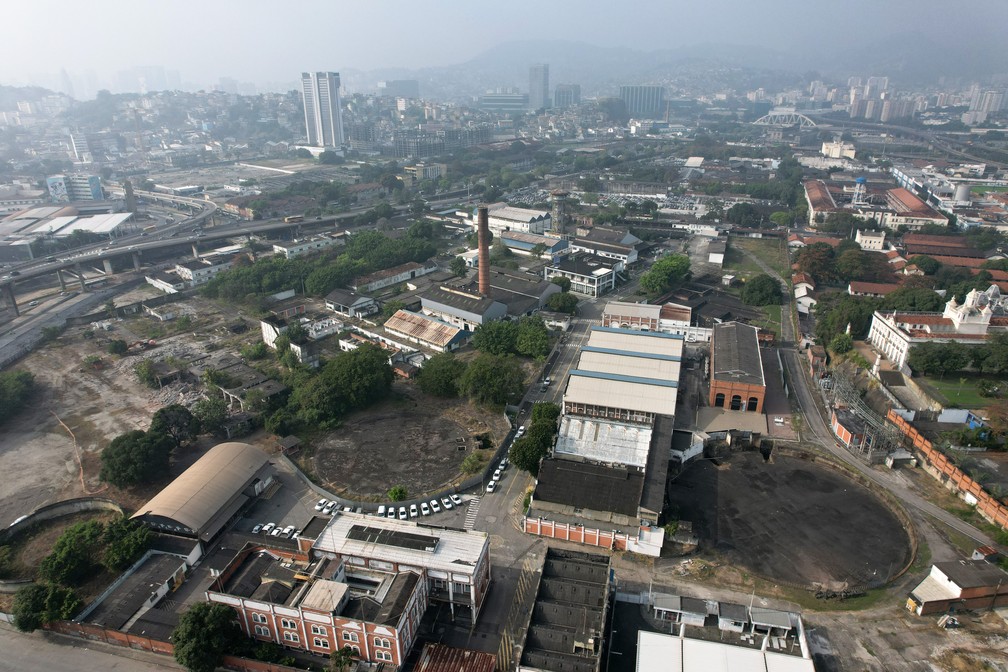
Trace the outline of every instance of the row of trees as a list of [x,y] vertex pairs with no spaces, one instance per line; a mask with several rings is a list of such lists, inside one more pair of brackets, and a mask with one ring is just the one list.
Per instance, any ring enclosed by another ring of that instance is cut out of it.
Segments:
[[118,518],[106,524],[97,520],[82,522],[69,526],[56,541],[50,554],[43,559],[38,570],[39,581],[18,591],[14,598],[13,609],[16,628],[29,633],[47,623],[57,620],[71,618],[81,604],[73,589],[88,581],[104,568],[113,572],[121,572],[133,564],[149,548],[150,534],[148,529],[125,518]]
[[534,476],[538,474],[540,462],[548,453],[553,444],[557,431],[557,421],[561,413],[560,407],[553,403],[537,403],[533,407],[529,426],[524,436],[514,441],[509,450],[509,459],[513,465],[530,473]]
[[980,373],[992,373],[1003,374],[1008,373],[1008,334],[1000,333],[990,338],[985,344],[969,346],[954,341],[946,343],[925,342],[911,347],[908,360],[908,364],[913,371],[928,375],[937,375],[941,376],[970,367]]
[[446,398],[465,396],[478,403],[493,405],[505,404],[519,397],[525,386],[525,373],[519,361],[513,356],[484,353],[478,355],[467,364],[450,353],[438,354],[427,361],[418,373],[418,384],[425,393]]
[[943,304],[942,299],[931,289],[909,285],[905,285],[881,298],[848,295],[846,292],[827,292],[820,295],[815,309],[816,319],[815,334],[820,343],[828,343],[837,335],[846,331],[847,325],[851,324],[851,333],[855,339],[862,339],[867,335],[873,312],[877,310],[920,311],[937,311]]
[[208,297],[234,301],[257,300],[266,295],[290,288],[301,287],[310,295],[324,296],[336,288],[346,286],[356,277],[373,271],[391,267],[411,261],[421,262],[427,260],[436,252],[436,248],[424,235],[430,233],[428,228],[419,227],[400,239],[393,239],[377,231],[362,231],[349,238],[346,245],[337,253],[316,257],[287,259],[280,257],[263,258],[254,263],[238,265],[219,274],[204,286],[203,292]]

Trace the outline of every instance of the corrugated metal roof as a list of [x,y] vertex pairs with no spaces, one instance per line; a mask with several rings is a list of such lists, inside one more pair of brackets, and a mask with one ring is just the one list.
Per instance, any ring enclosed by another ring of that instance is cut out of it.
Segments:
[[581,376],[603,380],[625,382],[638,384],[677,388],[677,380],[672,380],[651,378],[627,375],[625,374],[600,371],[580,370],[570,370],[570,376]]
[[429,643],[424,646],[422,654],[415,668],[415,672],[494,672],[496,665],[496,656],[488,653],[469,649],[460,649],[437,643]]
[[180,524],[201,534],[206,526],[247,486],[259,470],[269,462],[269,456],[259,448],[245,443],[229,442],[218,444],[139,509],[131,518],[140,518],[149,515],[162,517],[176,521]]
[[441,348],[445,347],[460,333],[461,329],[431,317],[400,309],[384,323],[384,328],[388,331],[398,333]]
[[681,357],[677,355],[666,354],[662,353],[647,353],[630,351],[611,348],[606,348],[591,346],[586,346],[581,349],[583,353],[588,352],[599,353],[631,357],[636,357],[655,360],[681,362]]
[[649,413],[674,415],[677,395],[676,387],[657,385],[649,380],[620,380],[616,378],[605,378],[606,384],[599,385],[599,379],[585,375],[576,375],[572,371],[564,397],[564,402],[609,407]]

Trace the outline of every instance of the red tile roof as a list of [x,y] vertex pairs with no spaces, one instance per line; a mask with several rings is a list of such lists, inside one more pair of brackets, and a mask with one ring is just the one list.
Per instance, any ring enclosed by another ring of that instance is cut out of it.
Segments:
[[889,205],[900,214],[918,214],[928,216],[933,216],[937,214],[936,212],[914,194],[905,188],[890,189],[886,193],[886,200]]
[[880,295],[885,295],[900,288],[900,285],[889,283],[878,283],[858,281],[851,281],[849,284],[849,293],[855,295],[859,294]]
[[960,247],[967,248],[972,246],[966,238],[961,236],[946,236],[929,234],[913,233],[907,233],[902,237],[903,244],[907,246],[914,245],[935,245],[949,247]]
[[804,183],[804,186],[808,200],[811,205],[812,209],[818,212],[823,211],[836,210],[836,205],[825,184],[820,180],[811,180]]
[[812,278],[803,272],[799,272],[792,275],[792,284],[797,285],[803,283],[809,284],[814,290],[815,284]]

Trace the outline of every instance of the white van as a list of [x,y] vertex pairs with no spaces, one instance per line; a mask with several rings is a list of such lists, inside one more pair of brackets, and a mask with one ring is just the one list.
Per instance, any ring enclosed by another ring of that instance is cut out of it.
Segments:
[[384,505],[380,505],[378,509],[377,514],[379,517],[384,517],[386,514],[386,506]]

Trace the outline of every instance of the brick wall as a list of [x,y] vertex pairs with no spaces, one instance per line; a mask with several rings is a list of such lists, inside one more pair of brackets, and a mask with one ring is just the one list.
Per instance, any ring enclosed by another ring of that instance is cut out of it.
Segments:
[[614,531],[604,531],[592,528],[586,528],[582,525],[525,517],[523,521],[523,529],[526,533],[576,543],[622,551],[626,551],[629,538],[625,533],[618,533]]
[[976,509],[984,518],[1002,529],[1008,529],[1008,508],[994,497],[985,491],[981,485],[956,466],[911,425],[891,409],[886,417],[906,436],[906,440],[922,458],[925,468],[948,488],[964,499],[968,494],[977,501]]

